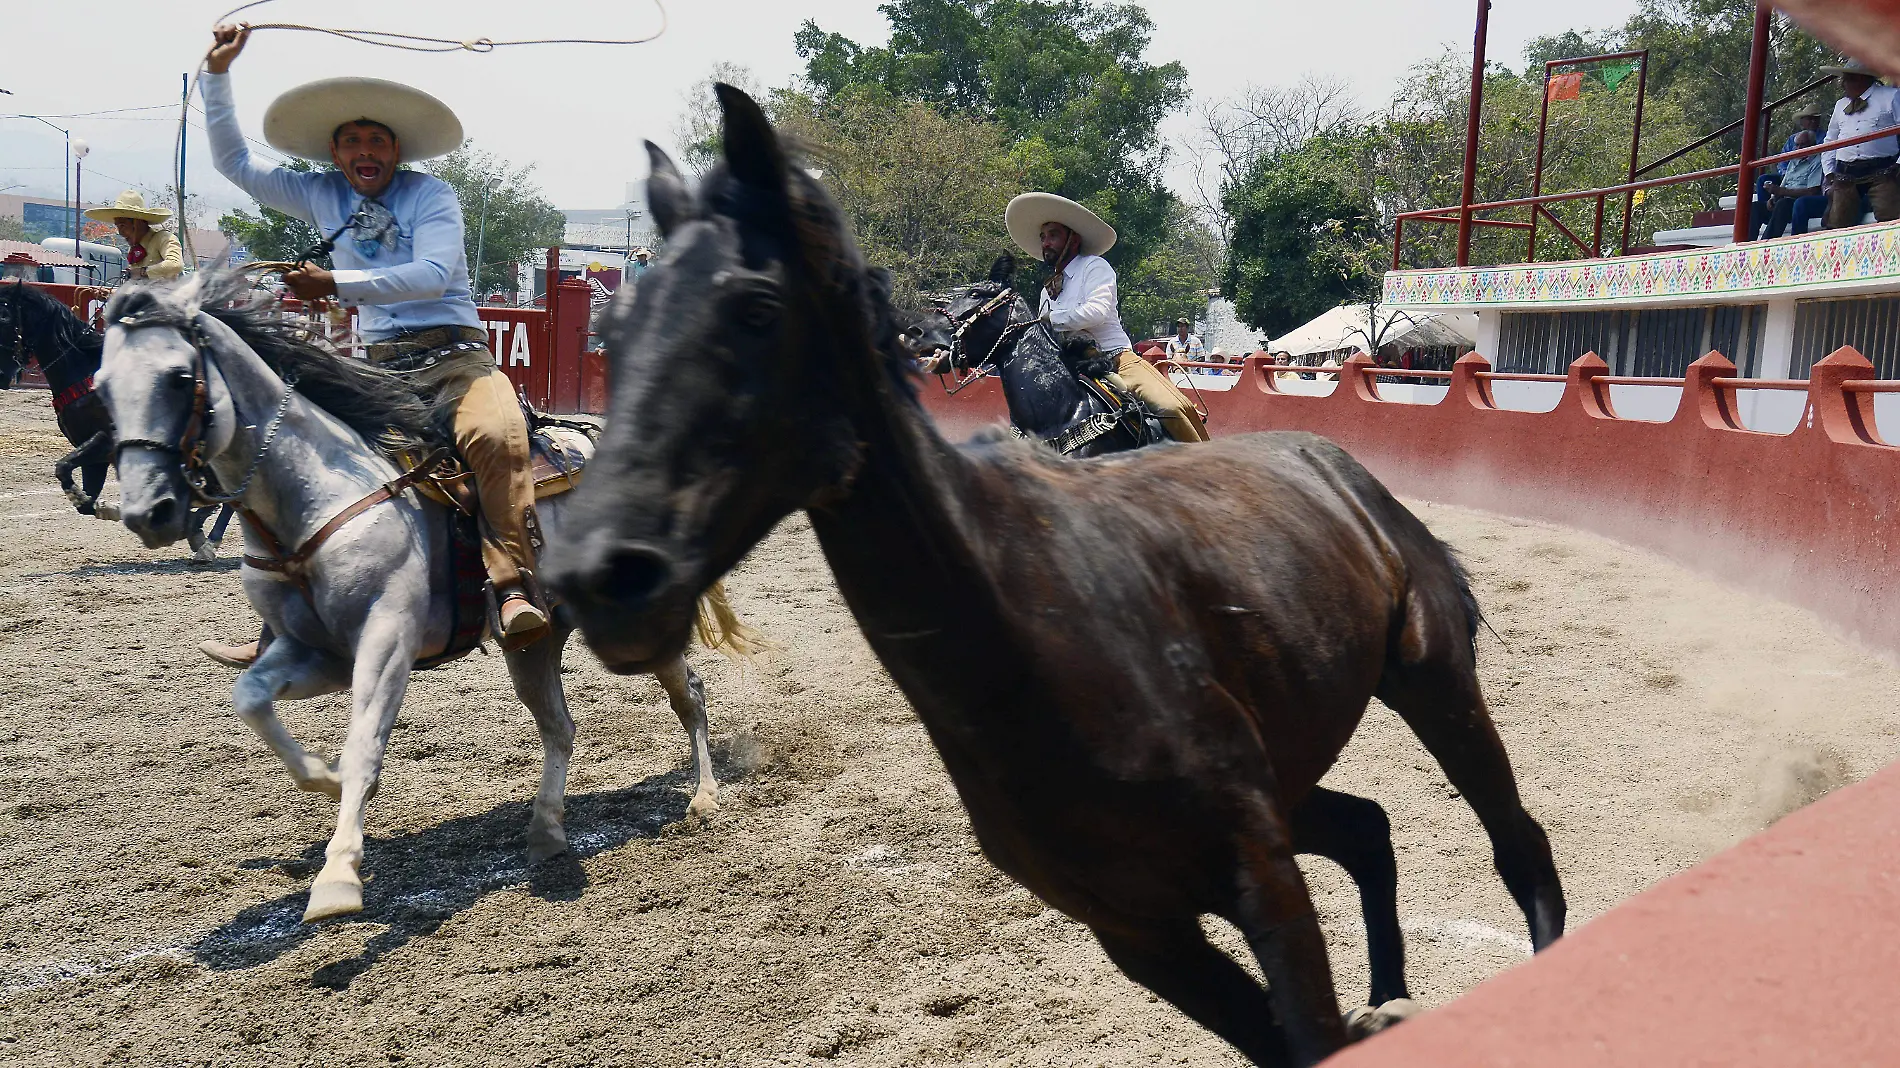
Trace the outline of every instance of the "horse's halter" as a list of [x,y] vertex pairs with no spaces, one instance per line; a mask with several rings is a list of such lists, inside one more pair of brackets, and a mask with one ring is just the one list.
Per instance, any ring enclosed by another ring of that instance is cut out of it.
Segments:
[[175,443],[145,438],[121,438],[115,443],[113,456],[116,465],[124,448],[135,447],[178,456],[180,472],[191,492],[193,508],[239,503],[269,450],[284,417],[296,385],[294,378],[286,376],[286,388],[274,415],[238,487],[225,494],[204,453],[205,438],[213,419],[207,370],[209,340],[201,324],[202,311],[183,324],[166,315],[142,319],[132,315],[118,319],[118,324],[129,329],[158,326],[180,328],[193,350],[191,369],[193,381],[191,410]]
[[[1008,314],[1019,294],[1013,287],[1005,286],[994,296],[978,307],[958,317],[947,316],[955,327],[950,348],[951,365],[970,367],[964,336],[972,327],[1000,310]],[[1013,335],[1027,330],[1040,320],[1031,319],[1020,322],[1007,322],[999,332],[997,338],[974,367],[980,372],[993,368],[996,355]]]

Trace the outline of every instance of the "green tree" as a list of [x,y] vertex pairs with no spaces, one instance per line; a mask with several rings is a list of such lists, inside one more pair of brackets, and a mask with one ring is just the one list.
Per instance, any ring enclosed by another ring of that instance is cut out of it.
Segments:
[[495,156],[466,144],[427,165],[429,172],[455,189],[463,211],[466,258],[473,268],[479,243],[483,256],[473,289],[478,297],[512,279],[514,267],[529,250],[561,244],[565,229],[565,218],[530,180],[534,166],[515,168]]
[[1211,228],[1189,206],[1176,202],[1169,223],[1169,237],[1156,250],[1119,275],[1120,314],[1125,328],[1138,338],[1172,333],[1172,322],[1179,317],[1200,318],[1206,310],[1209,291],[1221,283],[1220,267],[1225,252]]
[[845,88],[823,102],[808,93],[780,92],[772,104],[780,126],[802,144],[812,166],[840,203],[868,260],[892,271],[895,302],[901,307],[918,309],[921,295],[981,278],[1008,239],[1001,219],[1011,192],[1046,175],[1052,166],[1040,141],[1012,142],[998,125],[947,112],[925,102],[896,99],[875,86]]
[[0,216],[0,240],[29,241],[23,220],[9,216]]
[[920,101],[943,110],[997,124],[1014,140],[1039,141],[1051,164],[1044,188],[1090,206],[1116,227],[1121,239],[1107,258],[1123,270],[1141,260],[1168,238],[1173,199],[1161,182],[1163,154],[1155,129],[1163,117],[1186,100],[1186,72],[1180,63],[1152,64],[1143,59],[1154,28],[1146,12],[1134,4],[1106,4],[1080,0],[891,0],[880,7],[893,26],[889,45],[868,48],[807,21],[794,38],[811,91],[821,103],[849,88],[875,86],[897,99]]
[[[257,215],[238,208],[219,217],[218,228],[236,243],[244,246],[251,259],[267,261],[294,261],[325,238],[315,226],[269,207],[260,206]],[[309,161],[293,158],[285,164],[288,169],[299,172],[314,172],[318,167]],[[324,254],[314,261],[327,269],[332,266],[329,256]]]
[[1380,280],[1371,267],[1382,235],[1374,202],[1354,163],[1363,146],[1337,136],[1321,136],[1292,151],[1264,157],[1226,194],[1224,206],[1232,221],[1233,239],[1222,290],[1233,301],[1242,320],[1275,337],[1344,302],[1365,301]]

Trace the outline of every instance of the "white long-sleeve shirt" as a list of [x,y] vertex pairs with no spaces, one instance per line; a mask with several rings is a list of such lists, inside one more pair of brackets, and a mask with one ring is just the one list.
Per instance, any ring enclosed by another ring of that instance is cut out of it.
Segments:
[[1105,354],[1115,354],[1132,348],[1132,344],[1119,319],[1117,278],[1114,269],[1099,255],[1078,255],[1069,262],[1063,272],[1064,280],[1061,295],[1052,299],[1046,288],[1041,291],[1040,310],[1054,329],[1063,334],[1083,334],[1093,339]]
[[[1867,101],[1868,107],[1853,115],[1846,114],[1849,99],[1837,100],[1824,141],[1829,142],[1853,137],[1900,124],[1900,90],[1877,82],[1860,98]],[[1838,163],[1900,155],[1900,137],[1892,135],[1821,154],[1823,174],[1833,175]]]
[[[365,240],[354,229],[342,232],[331,255],[339,304],[358,307],[361,336],[374,343],[400,333],[453,325],[481,328],[478,311],[470,296],[462,214],[454,189],[436,177],[415,171],[400,171],[378,200],[395,217],[395,234],[388,244]],[[261,204],[315,225],[326,237],[342,227],[365,201],[341,173],[266,167],[254,161],[238,124],[228,74],[204,74],[201,83],[215,169]]]

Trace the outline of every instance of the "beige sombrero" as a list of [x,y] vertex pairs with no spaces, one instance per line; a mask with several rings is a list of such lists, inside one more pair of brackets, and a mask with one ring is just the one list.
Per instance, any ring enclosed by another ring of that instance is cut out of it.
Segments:
[[1101,255],[1113,247],[1117,239],[1116,231],[1090,210],[1078,203],[1057,195],[1039,192],[1019,194],[1007,206],[1005,216],[1006,229],[1017,245],[1031,256],[1039,258],[1042,254],[1040,232],[1042,226],[1050,221],[1061,223],[1081,236],[1081,253],[1088,255]]
[[147,208],[142,193],[131,190],[121,192],[112,205],[88,210],[84,212],[87,218],[111,223],[115,218],[126,217],[142,220],[148,223],[159,223],[171,217],[173,213],[169,210],[160,208]]
[[1879,80],[1884,76],[1880,73],[1859,60],[1850,58],[1846,63],[1838,65],[1827,65],[1819,68],[1821,73],[1838,76],[1845,75],[1860,75]]
[[266,111],[263,127],[265,140],[274,147],[289,154],[317,162],[331,161],[331,137],[338,126],[351,121],[368,120],[388,126],[398,137],[402,162],[412,162],[444,155],[459,147],[463,139],[462,126],[450,107],[431,95],[401,83],[364,77],[343,77],[315,81],[292,89],[279,96]]

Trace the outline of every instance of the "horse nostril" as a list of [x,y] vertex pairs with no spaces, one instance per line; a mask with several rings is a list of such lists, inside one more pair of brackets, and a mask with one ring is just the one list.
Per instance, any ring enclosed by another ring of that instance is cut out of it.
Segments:
[[148,517],[148,525],[153,529],[161,530],[170,526],[172,522],[176,517],[178,507],[176,501],[170,498],[165,498],[156,503],[152,508]]
[[663,555],[653,550],[639,547],[622,547],[611,552],[597,577],[599,594],[606,599],[621,604],[642,603],[664,584],[670,575],[671,567]]

